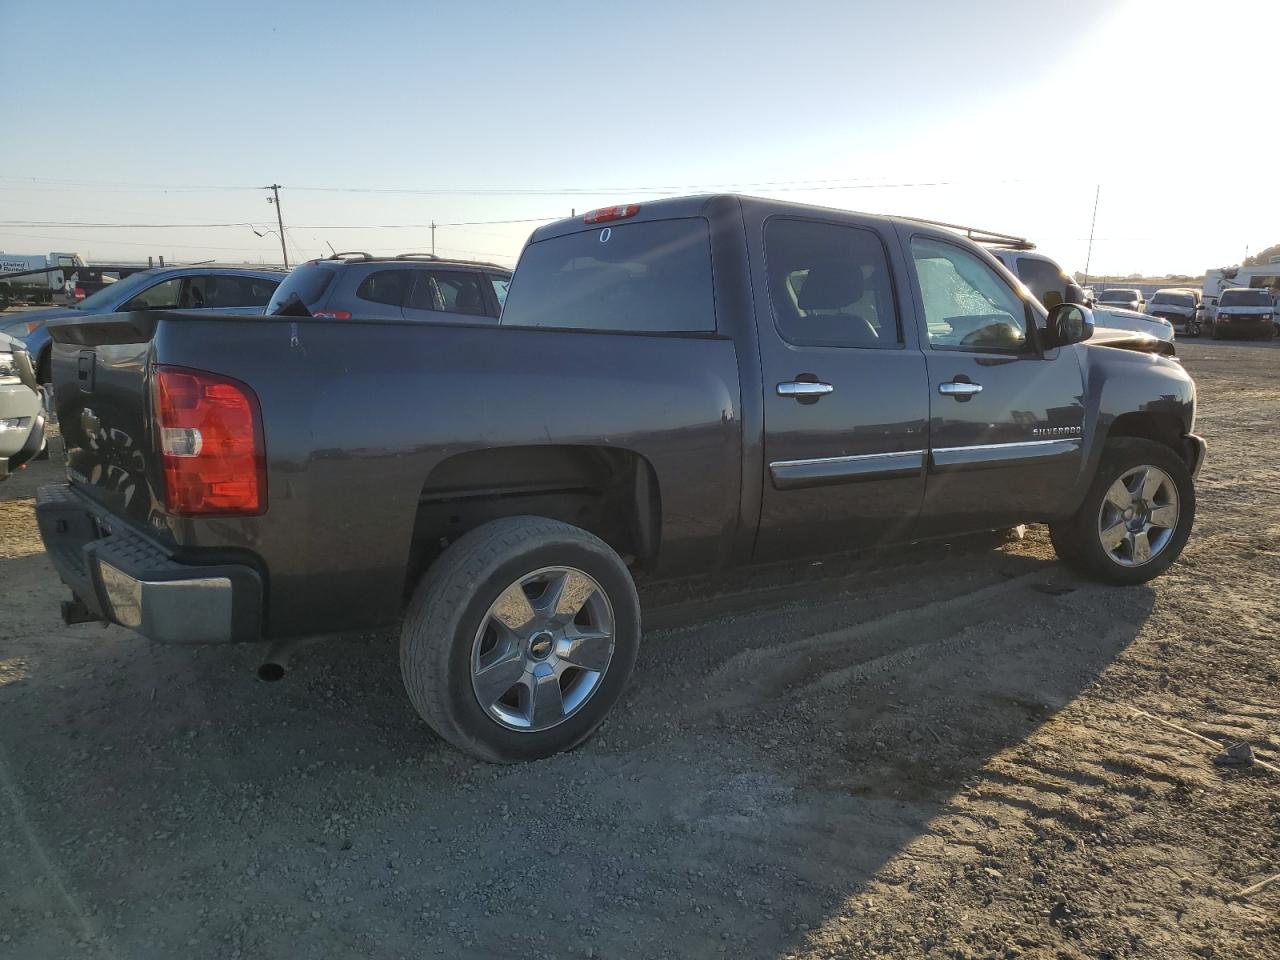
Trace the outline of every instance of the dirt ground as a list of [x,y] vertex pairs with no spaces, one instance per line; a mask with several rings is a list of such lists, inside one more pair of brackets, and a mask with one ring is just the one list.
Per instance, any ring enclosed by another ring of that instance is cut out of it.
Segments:
[[725,582],[647,591],[646,638],[631,689],[597,738],[573,754],[515,768],[480,765],[443,746],[412,713],[401,690],[392,634],[312,645],[281,684],[258,684],[254,648],[163,649],[114,627],[60,624],[62,590],[40,550],[30,500],[36,484],[58,480],[59,467],[44,462],[0,487],[0,958],[647,957],[1280,957],[1280,881],[1244,896],[1239,892],[1280,872],[1280,769],[1215,767],[1216,743],[1247,739],[1266,762],[1280,765],[1280,477],[1275,444],[1280,413],[1280,349],[1273,345],[1181,342],[1180,353],[1201,387],[1200,431],[1210,442],[1196,529],[1183,560],[1150,586],[1120,590],[1082,581],[1056,564],[1042,528],[997,550],[978,541],[740,574]]

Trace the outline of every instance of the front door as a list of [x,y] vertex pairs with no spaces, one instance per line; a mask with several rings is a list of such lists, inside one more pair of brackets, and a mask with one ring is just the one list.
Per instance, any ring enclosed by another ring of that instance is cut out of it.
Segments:
[[1082,465],[1083,381],[1077,346],[1041,351],[1035,321],[1039,308],[1015,289],[987,259],[940,234],[920,230],[903,239],[910,250],[929,381],[930,437],[926,492],[920,527],[922,535],[991,528],[1042,518],[1064,510]]
[[911,537],[922,499],[928,403],[925,365],[913,324],[905,320],[896,279],[906,275],[897,241],[875,221],[851,218],[834,221],[776,216],[763,224],[768,309],[758,311],[764,401],[766,473],[756,557],[762,560],[835,551]]

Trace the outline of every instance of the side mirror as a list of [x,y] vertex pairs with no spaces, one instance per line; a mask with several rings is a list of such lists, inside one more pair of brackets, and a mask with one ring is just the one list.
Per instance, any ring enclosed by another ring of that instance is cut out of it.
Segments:
[[1049,310],[1045,334],[1045,349],[1069,345],[1087,340],[1094,334],[1094,322],[1092,312],[1087,308],[1078,304],[1062,303]]

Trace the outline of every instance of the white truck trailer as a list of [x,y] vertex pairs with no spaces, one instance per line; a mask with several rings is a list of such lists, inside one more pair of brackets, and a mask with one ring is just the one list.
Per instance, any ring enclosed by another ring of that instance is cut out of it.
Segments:
[[55,252],[44,254],[11,254],[0,251],[0,311],[19,299],[40,303],[50,303],[62,292],[68,279],[74,280],[77,269],[86,266],[84,261],[77,253]]

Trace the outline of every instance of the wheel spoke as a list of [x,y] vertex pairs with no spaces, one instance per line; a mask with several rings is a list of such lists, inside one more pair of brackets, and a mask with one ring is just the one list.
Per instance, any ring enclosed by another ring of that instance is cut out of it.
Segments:
[[1120,521],[1104,529],[1100,533],[1101,543],[1106,550],[1114,552],[1128,537],[1128,528],[1126,522]]
[[1142,499],[1149,503],[1153,502],[1164,481],[1164,474],[1159,470],[1152,468],[1147,468],[1142,475],[1141,494]]
[[1157,527],[1172,529],[1176,525],[1178,517],[1178,509],[1172,504],[1167,504],[1156,507],[1151,510],[1149,517],[1151,524]]
[[515,583],[506,589],[493,606],[492,615],[509,629],[518,634],[534,619],[535,613],[520,583]]
[[595,592],[596,586],[592,580],[577,570],[569,570],[562,574],[548,586],[546,593],[539,601],[539,607],[544,614],[563,624],[571,623]]
[[515,645],[493,662],[478,669],[474,675],[474,685],[477,696],[487,707],[496,703],[514,686],[519,682],[525,671],[525,662],[521,650]]
[[1122,511],[1131,507],[1133,502],[1133,496],[1121,479],[1117,479],[1111,486],[1106,495],[1106,501]]
[[563,699],[558,676],[551,671],[547,675],[534,678],[530,695],[529,717],[531,725],[535,729],[541,726],[555,722],[563,716],[564,710]]
[[1145,532],[1137,532],[1132,535],[1131,544],[1131,555],[1135,565],[1147,562],[1151,557],[1151,548],[1148,536]]
[[603,631],[584,631],[566,638],[567,643],[563,642],[558,654],[560,660],[567,665],[595,672],[603,672],[609,664],[612,654],[613,638],[611,634]]

